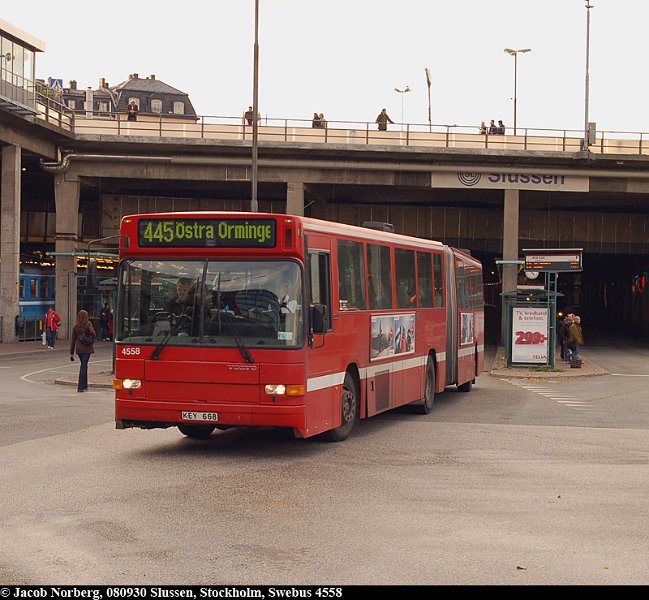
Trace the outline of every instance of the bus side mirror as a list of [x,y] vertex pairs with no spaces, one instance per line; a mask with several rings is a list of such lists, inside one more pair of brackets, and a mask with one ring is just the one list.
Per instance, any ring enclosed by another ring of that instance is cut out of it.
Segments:
[[315,334],[325,334],[329,327],[327,306],[320,304],[311,305],[311,331]]
[[91,288],[97,288],[97,263],[96,259],[89,258],[87,262],[86,287]]

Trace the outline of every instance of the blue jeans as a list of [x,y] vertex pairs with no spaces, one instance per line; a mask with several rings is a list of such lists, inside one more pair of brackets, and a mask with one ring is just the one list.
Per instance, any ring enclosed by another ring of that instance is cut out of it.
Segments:
[[571,353],[571,360],[579,360],[580,358],[579,347],[578,343],[576,346],[575,344],[575,348]]
[[56,340],[57,335],[56,332],[49,328],[47,328],[46,331],[46,339],[48,347],[50,347],[54,348]]
[[79,359],[80,363],[79,377],[78,382],[78,391],[87,389],[88,385],[88,363],[90,359],[91,354],[86,353],[84,354],[79,354],[77,355]]

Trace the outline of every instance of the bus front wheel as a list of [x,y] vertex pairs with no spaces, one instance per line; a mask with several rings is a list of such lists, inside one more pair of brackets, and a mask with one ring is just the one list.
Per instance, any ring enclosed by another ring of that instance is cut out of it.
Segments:
[[210,437],[216,427],[212,425],[193,425],[179,424],[178,428],[181,433],[190,438],[199,439],[206,439]]
[[334,429],[327,431],[324,435],[325,440],[333,442],[338,442],[343,441],[349,437],[358,419],[359,411],[359,397],[354,379],[348,371],[344,379],[341,398],[341,425]]

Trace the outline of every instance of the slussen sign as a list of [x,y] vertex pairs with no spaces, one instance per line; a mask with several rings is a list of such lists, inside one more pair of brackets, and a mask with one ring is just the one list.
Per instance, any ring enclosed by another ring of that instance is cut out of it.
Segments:
[[138,227],[138,243],[140,247],[163,248],[220,248],[272,248],[276,246],[276,222],[272,219],[231,219],[172,218],[168,219],[140,219]]

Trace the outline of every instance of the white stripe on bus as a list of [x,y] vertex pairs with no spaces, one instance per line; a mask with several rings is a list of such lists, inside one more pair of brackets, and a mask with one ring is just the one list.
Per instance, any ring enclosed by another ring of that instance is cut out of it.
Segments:
[[[386,371],[393,373],[426,366],[428,356],[419,356],[402,360],[394,361],[381,364],[374,364],[359,369],[359,374],[362,380],[368,377],[373,377],[378,373]],[[341,372],[310,378],[307,381],[307,392],[315,391],[332,387],[343,384],[345,372]],[[442,352],[437,354],[437,359],[438,363],[446,362],[446,354]]]

